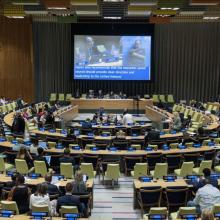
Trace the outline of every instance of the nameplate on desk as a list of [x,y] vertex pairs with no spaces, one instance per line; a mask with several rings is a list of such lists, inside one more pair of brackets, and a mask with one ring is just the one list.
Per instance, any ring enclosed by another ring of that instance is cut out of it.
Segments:
[[110,135],[110,133],[102,133],[101,136],[104,137],[109,137]]
[[72,149],[75,150],[80,150],[81,149],[80,146],[73,146]]
[[6,140],[6,138],[2,137],[0,138],[0,142],[5,142]]
[[41,219],[45,218],[48,214],[49,213],[43,212],[31,212],[31,216],[35,218],[33,219]]
[[139,179],[139,181],[144,182],[151,182],[153,179],[153,177],[149,176],[141,176],[137,179]]
[[167,216],[163,214],[150,214],[149,216],[148,214],[148,219],[151,220],[162,220],[167,219]]
[[165,132],[160,132],[160,135],[165,135]]
[[56,147],[56,149],[64,149],[64,146],[61,144],[57,144]]
[[130,147],[126,149],[130,152],[136,151],[136,148],[132,147]]
[[40,177],[40,174],[39,174],[31,173],[33,174],[29,174],[29,177],[32,179],[36,179]]
[[185,181],[189,184],[192,184],[198,182],[199,180],[199,175],[187,175],[186,178],[187,180]]
[[87,133],[88,138],[89,137],[93,137],[95,135],[92,133]]
[[127,123],[128,126],[133,126],[135,124],[133,123]]
[[174,130],[170,131],[170,134],[174,134],[178,133]]
[[29,146],[33,143],[29,140],[25,140],[24,143],[24,145]]
[[208,146],[210,147],[215,146],[215,142],[210,141],[209,143],[208,141]]
[[193,147],[197,148],[201,148],[201,144],[199,143],[195,143],[194,145],[193,143]]
[[113,151],[114,152],[118,150],[116,147],[111,147],[110,146],[109,151]]
[[80,214],[76,213],[68,213],[64,214],[64,219],[71,220],[76,220],[80,218]]
[[1,218],[2,217],[9,218],[13,216],[15,214],[14,211],[8,210],[1,210],[0,213]]
[[164,150],[170,150],[170,147],[167,145],[163,145],[162,148]]
[[39,131],[45,131],[45,128],[38,128]]
[[145,151],[153,151],[153,148],[151,147],[147,147],[146,146]]
[[100,150],[96,147],[91,147],[90,150],[93,151],[97,151]]
[[163,176],[163,180],[167,182],[175,182],[175,181],[177,178],[177,176],[173,176],[171,175],[169,176]]
[[65,130],[61,130],[61,132],[59,133],[66,135],[67,133],[67,131]]
[[220,179],[220,174],[212,174],[211,173],[210,178],[215,179]]
[[185,215],[181,215],[181,219],[190,220],[194,220],[198,219],[198,215],[196,214],[183,214]]
[[11,177],[14,173],[17,173],[13,171],[6,171],[6,175]]
[[109,126],[111,124],[107,123],[103,123],[102,126]]
[[188,148],[184,145],[181,144],[177,147],[180,149],[185,149]]
[[131,135],[132,137],[136,137],[140,135],[139,134],[133,133]]
[[18,144],[18,141],[16,140],[12,140],[11,143],[14,144]]

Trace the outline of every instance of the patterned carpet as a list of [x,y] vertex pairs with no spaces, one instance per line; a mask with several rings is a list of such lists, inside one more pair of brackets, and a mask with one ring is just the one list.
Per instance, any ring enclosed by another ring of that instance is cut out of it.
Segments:
[[100,181],[98,176],[96,177],[94,187],[94,205],[91,217],[88,219],[95,220],[111,220],[109,219],[118,220],[125,219],[132,220],[136,220],[141,218],[140,210],[136,209],[135,211],[133,208],[133,182],[131,177],[126,177],[122,176],[119,180],[118,185],[116,184],[114,188],[112,186],[110,181],[106,180],[104,185],[101,177]]

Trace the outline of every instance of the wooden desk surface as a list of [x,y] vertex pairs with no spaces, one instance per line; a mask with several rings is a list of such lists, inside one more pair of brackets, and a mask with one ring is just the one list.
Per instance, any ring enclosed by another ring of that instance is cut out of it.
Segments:
[[184,179],[178,179],[174,182],[167,182],[161,179],[155,181],[149,182],[142,182],[138,180],[134,180],[134,185],[135,189],[140,189],[142,187],[150,187],[161,186],[162,188],[173,187],[179,186],[183,187],[187,187],[188,186]]
[[[108,125],[99,125],[101,124],[96,125],[92,125],[92,128],[103,129],[112,129],[119,128],[117,129],[124,128],[140,127],[142,128],[149,127],[153,126],[152,125],[151,123],[146,123],[142,125],[137,123],[133,125],[122,125],[120,126],[112,124]],[[83,126],[79,123],[72,123],[72,125],[70,126],[80,128]]]
[[64,134],[62,134],[58,132],[52,132],[46,131],[42,131],[35,129],[36,130],[32,130],[31,133],[39,135],[48,136],[58,137],[60,138],[64,138],[67,136]]
[[[96,151],[86,150],[75,150],[71,149],[71,154],[75,154],[80,155],[84,154],[97,155],[107,155],[126,156],[144,156],[148,154],[157,153],[161,153],[165,155],[168,154],[177,154],[192,153],[210,151],[216,148],[215,147],[203,146],[200,148],[196,148],[178,149],[163,150],[151,151],[140,150],[132,151],[122,150],[118,151],[100,150]],[[52,154],[59,153],[63,154],[63,149],[59,149],[54,148],[45,150],[46,152],[47,153]],[[0,147],[7,148],[11,150],[13,146],[14,145],[10,142],[6,141],[4,142],[0,142]]]
[[[98,108],[103,107],[106,109],[123,109],[128,108],[126,109],[132,110],[136,108],[136,102],[132,99],[90,99],[81,98],[77,99],[73,98],[72,100],[71,98],[71,104],[74,105],[78,105],[79,107],[79,109],[100,109]],[[145,110],[145,106],[149,105],[150,106],[154,105],[152,99],[140,99],[139,104],[139,109],[141,110]]]
[[[36,179],[25,178],[25,184],[35,186],[41,183],[45,182],[45,179],[41,177]],[[68,182],[71,182],[75,180],[73,179],[68,179],[66,180],[62,180],[58,181],[55,185],[57,185],[59,187],[65,187]],[[3,183],[11,181],[11,177],[7,176],[4,174],[0,174],[0,182],[4,182]],[[88,189],[89,188],[93,188],[93,179],[89,179],[86,183]]]
[[[97,136],[90,136],[84,135],[80,135],[76,137],[78,138],[78,139],[90,137],[95,139],[104,140],[111,140],[115,138],[117,136],[110,136],[104,137],[99,135]],[[183,133],[181,132],[179,132],[175,134],[168,134],[160,135],[160,139],[176,138],[182,137],[183,135]],[[128,140],[135,139],[140,140],[144,140],[145,138],[145,136],[144,135],[141,135],[137,136],[126,136],[125,139]]]

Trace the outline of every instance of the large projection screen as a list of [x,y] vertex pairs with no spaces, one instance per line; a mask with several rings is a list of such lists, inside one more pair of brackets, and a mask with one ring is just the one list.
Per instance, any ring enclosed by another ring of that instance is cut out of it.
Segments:
[[152,41],[151,36],[112,36],[90,35],[74,35],[74,60],[73,75],[74,79],[93,80],[151,80],[151,45]]

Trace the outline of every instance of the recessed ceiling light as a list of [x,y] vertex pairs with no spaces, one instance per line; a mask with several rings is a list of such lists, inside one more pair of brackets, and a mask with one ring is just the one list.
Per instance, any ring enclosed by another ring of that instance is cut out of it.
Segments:
[[85,10],[76,10],[76,14],[78,15],[87,16],[99,16],[100,12],[99,14],[99,11]]
[[5,16],[9,18],[20,19],[24,19],[24,16]]
[[103,0],[103,2],[124,2],[124,0]]
[[122,19],[122,17],[118,17],[108,16],[109,17],[104,17],[104,19],[116,19],[114,20]]
[[51,10],[64,10],[68,8],[64,7],[49,7],[46,9]]
[[216,20],[220,18],[220,17],[216,17],[206,16],[207,17],[203,17],[203,19],[208,20]]
[[164,10],[178,10],[181,9],[177,7],[173,8],[169,7],[166,8],[164,7],[159,9]]
[[157,1],[155,0],[147,0],[149,1],[143,0],[130,0],[130,5],[133,6],[153,6],[157,5]]

